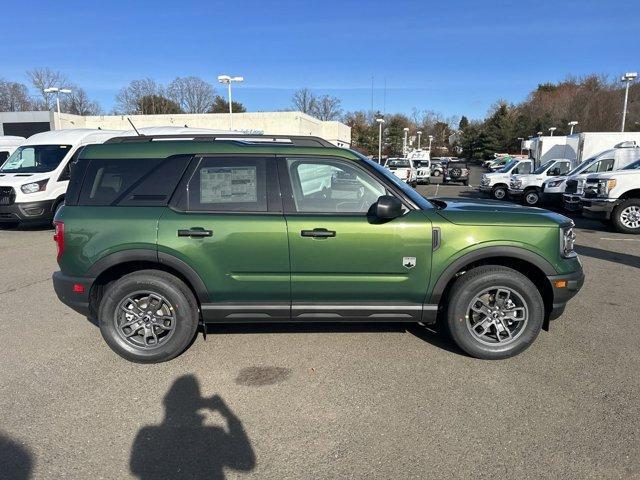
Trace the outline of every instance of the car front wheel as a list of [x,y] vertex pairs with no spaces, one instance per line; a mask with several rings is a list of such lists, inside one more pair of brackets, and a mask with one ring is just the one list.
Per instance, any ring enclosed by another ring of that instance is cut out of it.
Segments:
[[611,219],[616,230],[623,233],[640,234],[640,199],[629,199],[624,201],[614,209]]
[[504,200],[507,196],[507,191],[506,187],[502,186],[497,186],[492,189],[492,197],[497,200]]
[[525,203],[529,206],[533,206],[537,205],[540,201],[540,197],[539,192],[534,189],[530,190],[528,190],[524,195],[524,199]]
[[99,305],[98,317],[101,333],[108,345],[119,355],[128,360],[140,363],[155,363],[170,360],[183,352],[194,338],[198,325],[198,313],[196,301],[191,291],[179,279],[165,272],[153,270],[145,270],[126,275],[109,285]]
[[446,318],[448,330],[452,338],[459,347],[470,355],[482,359],[502,359],[516,355],[528,348],[538,335],[544,320],[544,305],[543,300],[536,286],[525,276],[510,268],[499,266],[481,266],[471,270],[457,280],[452,288]]

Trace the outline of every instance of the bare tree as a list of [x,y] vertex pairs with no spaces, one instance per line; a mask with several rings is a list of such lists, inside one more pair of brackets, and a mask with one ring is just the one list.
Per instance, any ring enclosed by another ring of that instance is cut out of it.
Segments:
[[85,90],[79,87],[72,85],[68,87],[72,90],[72,93],[65,96],[61,103],[61,109],[65,112],[78,115],[99,115],[103,112],[100,106],[97,102],[89,100]]
[[153,80],[148,78],[131,81],[127,87],[122,88],[116,96],[116,105],[115,112],[123,114],[140,114],[151,113],[145,110],[149,105],[154,111],[153,102],[146,101],[142,101],[143,97],[152,98],[165,97],[164,87]]
[[294,110],[302,112],[308,114],[313,114],[316,104],[317,100],[316,96],[312,91],[307,88],[303,88],[294,92],[292,99],[292,105]]
[[23,84],[20,83],[7,81],[3,79],[0,79],[0,111],[27,111],[33,108],[33,103],[29,95],[27,87]]
[[337,120],[340,116],[342,111],[341,108],[341,101],[339,98],[327,95],[323,95],[322,97],[318,97],[312,111],[312,115],[319,119],[324,121]]
[[215,97],[215,90],[212,85],[199,77],[190,76],[188,77],[178,77],[169,84],[167,90],[167,94],[170,99],[179,104],[182,110],[187,113],[205,113],[210,109]]
[[36,68],[26,72],[33,86],[38,92],[41,97],[38,107],[49,111],[53,106],[54,95],[50,93],[46,93],[45,89],[53,87],[64,88],[70,84],[68,77],[61,72],[52,70],[47,67],[43,68]]

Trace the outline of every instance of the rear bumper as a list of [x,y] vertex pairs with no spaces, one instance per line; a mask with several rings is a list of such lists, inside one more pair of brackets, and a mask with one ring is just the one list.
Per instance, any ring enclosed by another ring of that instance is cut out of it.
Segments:
[[0,206],[0,223],[15,223],[40,222],[44,223],[52,221],[53,217],[54,200],[47,200],[45,201],[35,202],[15,203],[11,205],[4,205]]
[[609,220],[614,209],[618,202],[618,199],[582,199],[580,202],[583,216],[590,218]]
[[[76,277],[68,276],[59,271],[55,271],[52,277],[54,289],[60,301],[77,312],[85,316],[90,316],[90,293],[95,279],[87,277]],[[74,285],[81,285],[84,289],[83,293],[74,291]]]
[[[585,276],[581,267],[580,269],[568,274],[555,275],[547,277],[551,285],[553,293],[553,302],[550,314],[548,319],[553,320],[559,317],[563,313],[567,303],[579,292],[583,285]],[[566,286],[561,288],[556,286],[558,281],[566,281]]]

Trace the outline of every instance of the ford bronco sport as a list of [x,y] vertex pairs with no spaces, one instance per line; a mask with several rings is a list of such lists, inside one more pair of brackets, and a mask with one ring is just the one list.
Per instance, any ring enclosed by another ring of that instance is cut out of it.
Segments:
[[117,354],[136,362],[160,362],[176,357],[192,343],[200,323],[331,321],[440,323],[463,350],[478,358],[497,359],[518,354],[530,345],[546,322],[557,317],[583,284],[582,266],[573,248],[575,238],[571,221],[556,213],[498,202],[424,198],[388,170],[354,152],[313,137],[241,137],[218,135],[174,139],[150,136],[115,138],[104,144],[87,146],[73,165],[65,204],[55,217],[59,270],[52,275],[55,291],[62,302],[98,322],[105,341]]

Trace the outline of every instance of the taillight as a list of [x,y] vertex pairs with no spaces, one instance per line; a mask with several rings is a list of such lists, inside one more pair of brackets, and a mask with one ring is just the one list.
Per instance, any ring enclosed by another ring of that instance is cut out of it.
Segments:
[[53,223],[55,228],[55,232],[53,238],[56,243],[57,247],[57,260],[59,261],[64,251],[65,244],[64,235],[64,222],[60,221],[54,221]]

